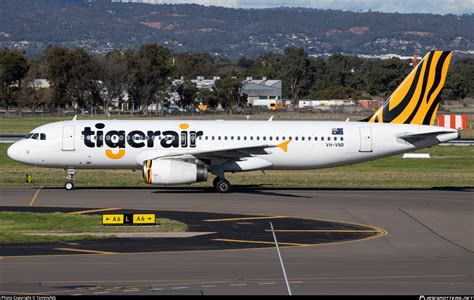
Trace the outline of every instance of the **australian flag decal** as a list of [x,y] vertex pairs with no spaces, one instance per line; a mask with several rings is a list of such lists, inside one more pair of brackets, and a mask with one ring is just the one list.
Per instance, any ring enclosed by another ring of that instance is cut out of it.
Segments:
[[344,134],[343,129],[344,128],[332,128],[332,135],[342,135]]

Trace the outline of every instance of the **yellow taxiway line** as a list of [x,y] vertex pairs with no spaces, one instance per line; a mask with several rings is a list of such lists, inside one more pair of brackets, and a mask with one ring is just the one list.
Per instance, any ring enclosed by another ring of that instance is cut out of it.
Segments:
[[100,251],[92,250],[78,249],[70,248],[54,248],[54,250],[66,251],[77,252],[85,253],[100,254],[109,255],[116,254],[120,254],[116,252],[113,252]]
[[268,216],[266,217],[252,217],[234,218],[216,219],[211,219],[203,220],[206,222],[217,222],[236,221],[257,220],[275,219],[287,218],[289,217],[284,216]]
[[[273,242],[260,241],[250,240],[243,240],[225,239],[212,239],[212,241],[228,242],[241,243],[263,244],[271,245],[275,245],[275,243]],[[280,242],[277,244],[288,246],[309,246],[309,244],[291,243],[284,242]]]
[[35,193],[30,202],[28,206],[31,207],[33,206],[37,198],[39,193],[43,188],[43,186],[41,186]]
[[76,215],[88,213],[98,212],[109,211],[118,210],[121,208],[106,208],[102,209],[88,210],[72,212],[68,213],[68,214],[72,215]]

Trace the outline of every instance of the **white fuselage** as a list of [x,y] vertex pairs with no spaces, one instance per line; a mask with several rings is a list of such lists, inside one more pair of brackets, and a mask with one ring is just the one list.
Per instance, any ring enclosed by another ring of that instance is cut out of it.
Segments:
[[[236,157],[236,161],[215,157],[206,162],[209,166],[221,165],[225,171],[246,171],[260,169],[317,169],[349,164],[376,159],[435,145],[458,137],[458,131],[434,126],[354,122],[324,121],[167,121],[145,120],[99,120],[83,121],[76,120],[52,123],[34,129],[32,133],[44,134],[44,139],[24,139],[9,147],[8,154],[12,159],[25,163],[39,166],[56,168],[137,169],[148,159],[171,156],[210,152],[228,149],[236,149],[254,146],[268,146],[265,151],[243,159]],[[430,138],[409,142],[399,137],[409,134],[423,134],[433,132],[444,132]],[[277,146],[285,142],[285,146]]]

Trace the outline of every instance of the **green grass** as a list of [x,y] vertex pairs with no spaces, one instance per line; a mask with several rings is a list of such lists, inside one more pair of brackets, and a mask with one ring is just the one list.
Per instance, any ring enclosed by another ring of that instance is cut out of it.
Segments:
[[[421,153],[428,153],[432,155],[432,159],[404,159],[400,156],[391,157],[363,163],[327,169],[296,171],[267,171],[265,176],[260,171],[231,174],[226,174],[231,183],[238,185],[262,185],[270,187],[326,187],[349,188],[424,188],[447,187],[474,187],[474,146],[463,147],[457,146],[437,146],[417,151]],[[34,187],[45,186],[62,186],[65,181],[65,172],[60,169],[52,169],[35,167],[18,163],[11,160],[5,155],[9,144],[0,144],[0,186],[26,186],[25,177],[27,173],[33,175],[33,183],[29,185]],[[86,187],[106,186],[117,187],[149,187],[144,182],[140,171],[134,172],[130,170],[77,170],[75,186]],[[210,186],[211,182],[197,183],[193,186]]]
[[52,235],[42,236],[31,236],[26,234],[33,233],[71,233],[94,232],[104,232],[108,233],[121,232],[181,232],[186,231],[186,225],[177,221],[161,218],[156,219],[160,227],[152,226],[154,227],[144,226],[140,227],[136,226],[101,226],[101,215],[73,215],[62,213],[39,213],[17,212],[0,212],[0,243],[46,242],[65,241],[91,239],[97,239],[101,237],[89,235],[79,235],[72,237],[61,237]]

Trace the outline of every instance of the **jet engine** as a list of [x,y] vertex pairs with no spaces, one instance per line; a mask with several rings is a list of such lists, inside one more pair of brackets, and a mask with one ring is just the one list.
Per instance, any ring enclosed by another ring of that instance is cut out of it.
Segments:
[[143,175],[145,183],[152,184],[174,185],[175,184],[187,184],[204,181],[207,181],[208,172],[205,165],[199,165],[194,163],[171,159],[154,159],[144,161],[143,166]]

